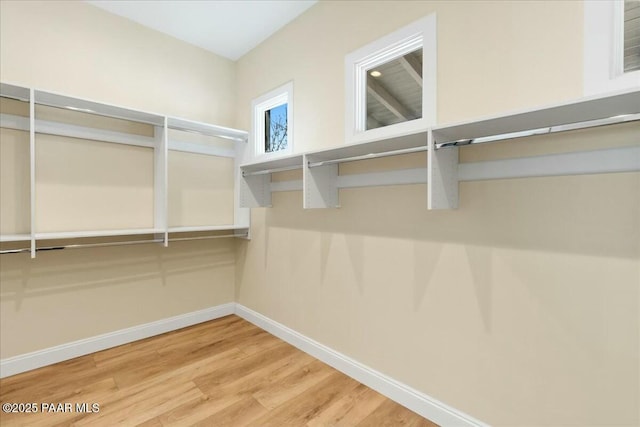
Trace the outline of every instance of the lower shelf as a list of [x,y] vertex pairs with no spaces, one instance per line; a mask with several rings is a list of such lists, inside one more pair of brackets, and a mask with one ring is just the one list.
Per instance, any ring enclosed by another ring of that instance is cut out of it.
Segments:
[[129,235],[139,235],[164,233],[163,229],[147,228],[145,229],[133,229],[111,230],[83,231],[57,232],[53,232],[35,233],[35,240],[69,239],[74,238],[97,237],[122,236]]
[[[31,242],[32,247],[6,248],[0,249],[0,254],[7,254],[31,252],[32,259],[37,251],[41,251],[84,248],[143,244],[152,243],[164,243],[165,247],[172,241],[180,241],[225,238],[249,238],[249,227],[237,225],[214,225],[210,226],[195,226],[173,227],[166,229],[158,229],[154,228],[142,229],[109,230],[35,233],[35,242],[56,240],[61,241],[80,239],[85,240],[66,242],[53,242],[48,244],[38,244],[34,248],[31,235],[25,234],[4,235],[0,236],[0,242]],[[135,239],[128,241],[87,241],[86,238],[93,238],[127,236],[155,235],[151,239],[143,240]]]
[[169,233],[194,232],[212,231],[239,230],[248,230],[248,226],[230,225],[211,225],[209,226],[183,226],[169,227],[168,230]]

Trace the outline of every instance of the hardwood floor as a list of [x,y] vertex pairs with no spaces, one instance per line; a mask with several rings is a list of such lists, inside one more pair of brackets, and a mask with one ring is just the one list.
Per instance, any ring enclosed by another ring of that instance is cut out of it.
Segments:
[[[135,426],[310,426],[436,426],[427,420],[235,315],[223,318],[78,358],[0,380],[0,403],[34,403],[38,413],[0,413],[0,426],[59,426],[63,425],[112,426],[126,425]],[[99,411],[90,413],[85,410],[94,403],[99,405]],[[87,403],[84,413],[77,410],[76,404]]]

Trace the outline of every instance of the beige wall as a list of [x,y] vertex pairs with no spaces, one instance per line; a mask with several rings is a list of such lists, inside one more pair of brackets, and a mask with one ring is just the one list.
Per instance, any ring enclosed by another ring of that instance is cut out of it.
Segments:
[[[461,183],[458,211],[427,212],[425,185],[340,190],[341,209],[303,211],[301,192],[274,193],[272,209],[252,209],[252,241],[239,245],[236,293],[237,301],[363,363],[490,424],[510,426],[607,425],[638,425],[640,421],[640,331],[640,173],[616,174]],[[431,12],[438,13],[438,119],[443,123],[576,98],[582,95],[582,4],[578,2],[442,2],[322,1],[238,62],[238,126],[249,128],[251,99],[291,79],[295,87],[295,150],[299,152],[344,144],[344,58],[347,53]],[[461,149],[461,162],[634,144],[640,127],[634,124]],[[342,165],[340,173],[424,164],[424,156],[409,157]]]
[[81,1],[1,1],[1,56],[0,71],[3,82],[9,82],[148,111],[230,126],[234,125],[235,64],[230,61],[82,2]]
[[[290,327],[484,421],[497,425],[639,425],[640,335],[640,177],[638,173],[461,183],[460,210],[427,212],[425,185],[341,190],[341,210],[302,211],[301,192],[275,193],[272,208],[252,210],[252,240],[235,249],[231,241],[173,243],[168,250],[154,245],[40,253],[35,261],[22,254],[0,257],[0,357],[4,358],[227,302],[236,300]],[[249,129],[251,99],[287,81],[295,80],[295,151],[305,151],[344,143],[344,54],[433,11],[438,13],[438,119],[447,122],[578,97],[582,92],[582,5],[578,2],[443,2],[323,1],[239,61],[238,65],[79,2],[0,2],[0,70],[1,80],[137,108]],[[627,126],[462,149],[462,161],[637,143],[637,124]],[[11,221],[3,217],[0,225],[23,232],[26,201],[6,191],[8,179],[24,182],[24,169],[8,167],[7,155],[24,161],[23,134],[2,130],[2,202],[17,200]],[[353,164],[340,168],[343,173],[425,163],[416,155],[406,158]],[[177,187],[198,189],[187,175]],[[171,170],[185,170],[181,155],[177,155]],[[143,211],[138,218],[147,223],[150,212]],[[190,213],[184,222],[200,221]]]
[[154,164],[153,149],[48,135],[37,135],[36,140],[36,203],[35,222],[36,232],[46,232],[140,228],[153,228],[154,192]]
[[168,164],[169,177],[168,204],[169,226],[192,226],[218,224],[233,224],[234,220],[234,159],[175,151],[169,151]]
[[[2,81],[49,90],[124,106],[229,126],[235,125],[235,63],[80,2],[35,2],[1,1],[0,6],[0,73]],[[27,254],[3,255],[0,259],[0,353],[1,359],[233,301],[235,250],[233,241],[223,240],[174,243],[167,249],[154,245],[42,252],[32,261]],[[36,221],[37,231],[153,227],[153,157],[150,149],[40,135],[36,139]],[[2,233],[29,232],[28,167],[28,135],[24,132],[3,129],[1,147]],[[172,193],[187,195],[172,201],[174,212],[189,211],[172,219],[174,225],[191,225],[210,213],[213,197],[223,193],[225,207],[216,218],[227,224],[232,215],[229,191],[221,188],[232,176],[226,165],[224,179],[210,187],[195,184],[192,176],[178,175],[189,170],[187,158],[171,153]],[[148,126],[132,127],[130,123],[91,119],[91,125],[140,134],[149,134]],[[38,118],[68,121],[68,114],[40,108]],[[205,201],[199,204],[193,201],[193,191],[206,193]],[[197,170],[208,167],[197,155]],[[86,116],[78,120],[87,125]]]
[[4,358],[50,347],[198,310],[233,301],[233,288],[235,255],[232,245],[207,241],[175,242],[167,249],[157,245],[143,245],[127,247],[93,248],[60,251],[40,252],[35,260],[31,260],[28,254],[3,255],[0,276],[2,282],[0,298],[1,351]]

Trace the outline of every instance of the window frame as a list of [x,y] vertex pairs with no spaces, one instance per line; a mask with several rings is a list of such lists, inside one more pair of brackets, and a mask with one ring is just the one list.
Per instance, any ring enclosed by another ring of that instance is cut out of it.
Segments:
[[[269,159],[281,157],[289,155],[293,152],[293,82],[291,81],[268,92],[253,100],[252,105],[253,117],[251,134],[253,138],[254,158],[265,159]],[[268,110],[287,103],[287,148],[281,150],[270,152],[265,152],[265,114]]]
[[[436,124],[437,88],[436,80],[437,70],[437,49],[436,14],[432,13],[347,55],[345,59],[345,101],[345,139],[348,144],[358,143],[401,136],[420,132]],[[423,65],[422,117],[417,119],[372,129],[366,130],[366,113],[367,71],[378,65],[389,62],[421,47],[423,51]]]
[[628,72],[623,72],[624,62],[624,0],[607,1],[594,0],[584,2],[584,37],[583,90],[585,95],[593,95],[615,91],[625,90],[640,86],[640,70]]

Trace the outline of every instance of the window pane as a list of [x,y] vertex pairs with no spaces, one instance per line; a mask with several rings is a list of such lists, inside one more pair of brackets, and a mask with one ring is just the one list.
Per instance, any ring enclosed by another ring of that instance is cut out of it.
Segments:
[[422,70],[423,52],[421,48],[405,55],[375,67],[367,72],[367,111],[366,130],[372,129],[421,118],[422,114]]
[[266,153],[284,150],[287,148],[287,144],[288,134],[287,136],[288,127],[287,108],[288,104],[283,104],[265,111],[265,151]]
[[624,21],[624,72],[640,70],[640,0],[625,0]]

